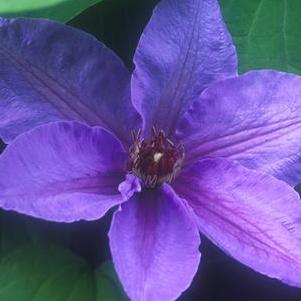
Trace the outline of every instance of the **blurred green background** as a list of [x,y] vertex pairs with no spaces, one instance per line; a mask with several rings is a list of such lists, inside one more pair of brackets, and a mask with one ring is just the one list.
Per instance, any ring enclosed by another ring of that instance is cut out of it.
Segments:
[[[0,222],[0,301],[121,301],[126,300],[111,264],[107,236],[111,214],[107,215],[103,220],[94,222],[82,222],[71,224],[59,224],[42,221],[12,213],[0,211]],[[274,69],[301,74],[301,0],[220,0],[223,15],[232,35],[239,54],[239,69],[241,73],[251,69]],[[158,1],[153,0],[0,0],[0,17],[38,17],[49,18],[64,22],[90,33],[103,41],[119,55],[130,69],[134,68],[132,60],[138,40]],[[204,238],[201,248],[203,256],[200,268],[191,287],[179,300],[184,301],[200,300],[207,301],[301,301],[300,291],[258,274],[241,265],[224,254]],[[5,147],[0,142],[0,151]]]

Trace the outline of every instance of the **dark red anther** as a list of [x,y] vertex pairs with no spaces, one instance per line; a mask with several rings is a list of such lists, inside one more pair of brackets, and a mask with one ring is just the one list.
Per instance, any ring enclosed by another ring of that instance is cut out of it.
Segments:
[[129,165],[131,172],[142,179],[147,187],[154,187],[165,182],[169,183],[172,182],[179,171],[184,157],[184,150],[183,145],[175,146],[173,142],[167,138],[163,130],[158,131],[157,129],[153,127],[151,141],[146,141],[141,138],[141,129],[136,133],[132,132],[133,140],[133,144],[130,148],[129,153]]

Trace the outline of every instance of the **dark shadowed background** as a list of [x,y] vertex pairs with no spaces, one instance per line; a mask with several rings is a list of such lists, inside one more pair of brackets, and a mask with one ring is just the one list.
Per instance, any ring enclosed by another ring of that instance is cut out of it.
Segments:
[[[198,300],[209,301],[301,301],[301,289],[296,289],[283,284],[276,280],[270,279],[251,270],[232,259],[217,248],[203,236],[201,247],[202,258],[199,270],[191,286],[179,300],[184,301],[194,301]],[[16,239],[39,241],[51,241],[70,249],[87,260],[91,267],[96,267],[106,260],[110,260],[110,254],[108,246],[107,232],[109,228],[111,214],[107,215],[103,220],[94,222],[80,222],[72,224],[64,224],[50,223],[30,218],[13,213],[1,211],[1,237],[3,237],[3,230],[7,232],[12,245]],[[132,57],[140,35],[151,14],[153,8],[158,0],[115,0],[102,2],[91,7],[69,22],[69,24],[88,32],[100,39],[120,56],[131,70],[133,69]],[[230,0],[222,1],[223,7],[230,8]],[[4,144],[0,144],[0,150],[4,148]],[[241,1],[243,6],[247,1]]]

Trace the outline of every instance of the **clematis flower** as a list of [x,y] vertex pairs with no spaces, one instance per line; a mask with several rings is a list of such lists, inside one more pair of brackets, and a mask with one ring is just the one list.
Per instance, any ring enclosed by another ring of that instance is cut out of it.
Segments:
[[150,21],[142,35],[134,59],[136,67],[132,77],[113,52],[92,37],[76,29],[46,20],[16,19],[0,19],[0,136],[9,144],[0,158],[0,207],[57,223],[99,219],[111,208],[117,205],[119,209],[114,213],[109,236],[113,261],[124,288],[132,301],[163,301],[174,300],[190,285],[200,260],[200,231],[228,254],[256,271],[294,286],[301,286],[301,204],[298,195],[291,186],[300,180],[301,126],[301,77],[291,74],[266,70],[249,72],[237,77],[237,58],[231,38],[225,26],[216,0],[163,0],[156,8]]

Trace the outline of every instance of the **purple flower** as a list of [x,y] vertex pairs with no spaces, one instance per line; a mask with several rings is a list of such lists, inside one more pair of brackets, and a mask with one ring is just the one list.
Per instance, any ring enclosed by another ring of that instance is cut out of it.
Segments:
[[176,299],[190,284],[200,262],[200,231],[231,256],[255,270],[294,286],[301,286],[301,204],[298,195],[290,185],[297,183],[300,178],[301,130],[301,78],[295,75],[273,71],[253,71],[238,77],[235,49],[225,26],[216,0],[163,0],[157,7],[141,38],[134,59],[136,69],[131,77],[122,63],[109,49],[89,35],[64,25],[44,20],[17,19],[13,20],[0,19],[0,135],[9,145],[0,158],[0,204],[2,208],[57,222],[73,222],[81,219],[92,220],[100,218],[113,206],[120,205],[114,215],[109,235],[114,264],[127,294],[133,301],[166,301]]

